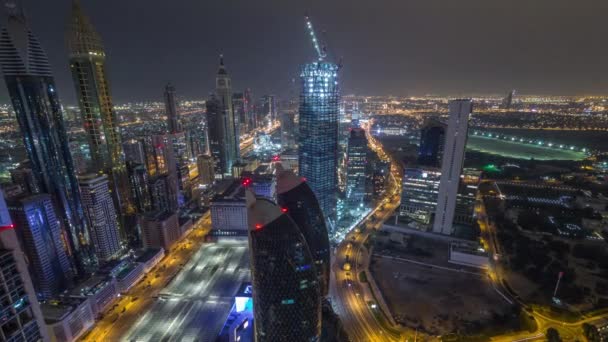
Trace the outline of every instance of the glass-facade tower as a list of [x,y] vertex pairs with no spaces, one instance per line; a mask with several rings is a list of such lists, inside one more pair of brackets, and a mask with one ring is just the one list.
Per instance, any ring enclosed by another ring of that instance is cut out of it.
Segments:
[[336,210],[338,131],[338,113],[339,93],[337,73],[338,65],[327,62],[315,62],[303,66],[300,75],[302,88],[300,97],[299,120],[299,174],[306,179],[316,196],[323,211],[326,221],[335,222]]
[[79,271],[83,273],[96,266],[96,259],[91,247],[89,235],[81,203],[79,191],[63,119],[62,111],[48,59],[39,42],[28,27],[22,11],[14,3],[7,6],[9,16],[7,24],[0,34],[0,60],[5,80],[35,178],[41,191],[52,195],[65,230],[65,236]]
[[255,199],[252,191],[247,191],[249,238],[253,292],[255,337],[256,342],[275,341],[293,341],[312,342],[319,341],[321,332],[321,295],[313,256],[299,227],[290,216],[285,214],[277,205],[266,199]]

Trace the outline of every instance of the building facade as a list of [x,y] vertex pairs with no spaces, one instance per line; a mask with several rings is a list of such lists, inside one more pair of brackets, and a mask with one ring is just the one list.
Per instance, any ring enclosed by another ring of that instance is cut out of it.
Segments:
[[338,109],[339,97],[337,73],[339,67],[333,63],[323,62],[319,62],[304,65],[301,70],[301,90],[299,114],[299,175],[306,178],[310,186],[318,199],[326,220],[335,222],[336,210],[338,133]]
[[352,128],[350,132],[348,143],[346,159],[346,201],[348,209],[353,210],[364,207],[366,176],[369,149],[366,135],[364,130],[360,128]]
[[255,340],[259,342],[270,341],[319,341],[321,332],[321,293],[317,279],[315,262],[304,237],[296,223],[275,204],[265,199],[255,199],[254,194],[248,190],[247,195],[249,238],[253,292]]
[[15,3],[11,3],[7,8],[9,16],[7,24],[0,33],[0,62],[8,90],[17,119],[35,179],[41,192],[52,194],[69,242],[69,248],[78,267],[79,273],[84,274],[96,268],[97,263],[90,241],[89,233],[81,204],[80,196],[61,108],[53,76],[46,55],[39,42],[29,28],[22,10]]
[[445,142],[446,125],[436,119],[428,119],[421,129],[420,144],[418,150],[418,165],[429,167],[441,167]]
[[451,234],[461,176],[464,162],[465,151],[467,139],[469,118],[472,111],[472,104],[471,100],[454,100],[449,102],[449,119],[443,156],[441,172],[441,178],[438,195],[436,216],[433,225],[433,232],[444,234]]
[[402,196],[400,208],[400,215],[409,217],[426,226],[432,225],[437,205],[437,198],[439,189],[439,185],[441,177],[441,173],[438,169],[426,168],[409,168],[404,170],[404,174],[402,182]]
[[223,153],[225,156],[225,173],[230,173],[232,170],[232,165],[240,159],[240,145],[238,131],[238,123],[235,117],[233,106],[231,79],[226,70],[224,63],[223,56],[220,56],[220,63],[216,79],[216,92],[220,107],[219,119],[224,123],[220,126],[223,130],[223,141],[220,139],[220,146],[226,151]]
[[73,1],[71,24],[67,34],[67,39],[70,56],[69,61],[80,109],[81,115],[89,146],[92,165],[90,171],[94,173],[102,172],[108,175],[110,189],[112,189],[113,199],[117,208],[122,215],[134,214],[134,208],[132,203],[122,145],[118,119],[114,110],[106,71],[105,60],[106,55],[101,38],[92,25],[89,19],[83,12],[79,1]]
[[51,196],[47,194],[38,194],[15,198],[9,200],[9,210],[15,225],[15,229],[28,257],[31,275],[35,282],[35,286],[39,299],[51,299],[69,287],[72,282],[73,274],[69,258],[63,244],[61,225],[56,216]]
[[91,237],[99,262],[105,262],[120,256],[122,248],[117,214],[111,196],[109,185],[108,177],[103,175],[90,174],[78,177],[82,196],[82,202],[91,232]]
[[170,83],[168,83],[165,88],[164,94],[165,108],[167,119],[167,129],[169,134],[174,134],[182,131],[182,127],[181,125],[180,118],[177,106],[177,102],[175,96],[175,87]]
[[290,171],[278,171],[277,182],[277,202],[285,213],[292,218],[299,228],[305,239],[313,258],[317,274],[317,279],[322,296],[327,296],[329,287],[330,267],[330,248],[328,232],[321,208],[313,192],[310,188],[307,183]]

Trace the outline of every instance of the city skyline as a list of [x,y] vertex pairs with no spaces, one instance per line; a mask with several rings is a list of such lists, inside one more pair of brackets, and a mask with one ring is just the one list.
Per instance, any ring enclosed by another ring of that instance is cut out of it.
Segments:
[[[318,29],[329,32],[326,38],[336,59],[345,56],[343,76],[345,87],[343,93],[413,95],[432,93],[453,95],[506,93],[515,87],[521,93],[572,95],[608,93],[608,84],[597,76],[608,72],[600,57],[606,55],[606,47],[596,43],[607,31],[600,26],[601,18],[575,23],[568,18],[598,14],[606,5],[586,1],[574,8],[564,7],[565,1],[544,1],[521,5],[517,10],[509,5],[470,0],[453,7],[436,2],[372,5],[362,2],[346,3],[287,5],[276,1],[260,4],[237,3],[223,6],[182,0],[176,3],[124,2],[115,1],[95,2],[84,0],[81,4],[104,39],[108,55],[108,73],[112,83],[114,100],[119,103],[140,100],[163,100],[157,90],[171,80],[185,98],[205,98],[213,88],[212,77],[216,70],[217,55],[223,52],[234,76],[234,89],[252,88],[256,94],[271,93],[287,88],[298,71],[294,66],[305,62],[312,54],[305,44],[307,37],[298,21],[307,11],[322,24]],[[69,17],[70,0],[35,4],[30,0],[22,0],[33,27],[49,56],[63,105],[77,104],[66,59],[67,51],[63,36]],[[465,36],[478,43],[470,44],[467,56],[452,56],[447,52]],[[374,27],[359,25],[367,14],[387,18]],[[181,17],[170,26],[157,24],[166,16]],[[225,30],[217,30],[219,23],[227,21],[240,23]],[[3,87],[0,91],[0,102],[9,103]],[[378,53],[383,55],[383,63],[372,62]],[[345,10],[353,14],[340,19],[340,12]],[[268,58],[267,51],[276,51],[275,58]],[[203,19],[199,19],[203,13],[215,13]],[[465,76],[468,84],[455,81]],[[193,40],[194,35],[202,35],[206,38]],[[254,24],[259,30],[245,30]],[[545,58],[553,56],[548,64]],[[459,66],[451,70],[452,63]]]

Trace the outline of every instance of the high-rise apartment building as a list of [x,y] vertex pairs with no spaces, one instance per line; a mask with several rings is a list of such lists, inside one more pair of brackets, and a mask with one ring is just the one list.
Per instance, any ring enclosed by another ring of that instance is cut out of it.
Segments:
[[472,100],[454,100],[449,102],[449,118],[445,142],[441,172],[441,178],[437,203],[437,208],[432,232],[451,235],[457,197],[464,160],[467,139],[469,118],[472,111]]
[[338,119],[338,107],[339,97],[337,71],[338,73],[338,65],[327,62],[316,62],[302,66],[301,72],[301,90],[299,114],[299,175],[305,177],[318,199],[326,220],[335,221],[337,183]]
[[177,102],[175,96],[175,90],[174,86],[170,83],[168,83],[165,88],[164,97],[166,114],[167,118],[167,126],[169,134],[174,134],[182,131],[179,113],[178,114]]
[[83,207],[88,221],[91,232],[91,237],[99,262],[105,262],[120,256],[121,250],[121,241],[117,214],[110,194],[108,177],[105,175],[89,174],[79,177],[79,183],[81,191]]
[[212,185],[215,180],[215,168],[214,161],[212,157],[208,155],[199,155],[197,159],[197,164],[199,175],[199,180],[200,184],[205,185]]
[[9,199],[8,206],[18,236],[28,258],[31,275],[39,298],[45,300],[54,298],[71,285],[73,276],[70,261],[63,243],[62,232],[60,223],[57,219],[51,196],[47,194],[37,194],[35,195],[27,195]]
[[19,242],[4,199],[4,195],[0,190],[0,309],[3,314],[3,318],[0,322],[0,341],[46,342],[50,340],[43,317],[28,270],[24,255]]
[[367,139],[364,129],[358,128],[351,128],[349,137],[346,158],[346,200],[348,208],[352,210],[360,208],[364,205],[367,164],[367,158],[369,151]]
[[446,125],[438,120],[433,118],[426,121],[420,132],[420,143],[418,151],[418,164],[422,166],[431,167],[441,167],[445,143]]
[[292,172],[279,169],[277,171],[277,202],[285,213],[292,218],[299,228],[305,239],[314,260],[315,267],[317,274],[317,279],[322,296],[327,296],[329,287],[330,267],[330,249],[328,232],[322,212],[318,202],[313,192],[306,182]]
[[104,173],[108,175],[115,205],[122,215],[132,214],[134,210],[131,201],[127,172],[123,152],[118,119],[113,107],[105,64],[106,55],[101,38],[82,9],[79,1],[74,1],[69,29],[67,33],[67,39],[70,56],[70,65],[84,127],[88,141],[92,165],[90,171],[94,173]]
[[248,222],[253,295],[255,336],[257,342],[274,341],[319,341],[321,332],[321,294],[315,266],[315,260],[299,227],[290,216],[284,213],[279,206],[266,199],[256,199],[251,191],[247,191]]
[[47,57],[38,40],[29,28],[22,10],[11,0],[7,5],[8,18],[7,23],[0,33],[0,60],[5,80],[32,168],[35,179],[41,192],[52,194],[64,228],[68,233],[69,248],[76,261],[80,274],[96,268],[96,259],[90,243],[89,234],[81,205],[81,201],[60,104],[54,80]]

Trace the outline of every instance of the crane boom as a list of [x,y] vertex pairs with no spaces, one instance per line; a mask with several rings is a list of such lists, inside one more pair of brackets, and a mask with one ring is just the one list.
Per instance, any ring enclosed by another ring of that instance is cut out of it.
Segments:
[[311,37],[312,42],[315,49],[318,55],[319,62],[320,61],[322,61],[327,55],[325,49],[320,47],[319,41],[317,38],[309,16],[305,15],[306,24],[307,28]]

